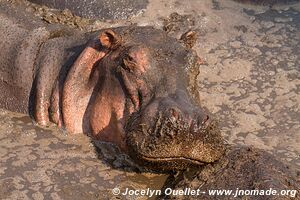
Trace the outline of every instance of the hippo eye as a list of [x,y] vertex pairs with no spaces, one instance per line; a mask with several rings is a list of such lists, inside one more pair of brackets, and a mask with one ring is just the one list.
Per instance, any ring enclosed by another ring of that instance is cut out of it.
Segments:
[[124,58],[123,59],[123,66],[125,69],[130,71],[131,72],[133,71],[137,64],[136,63],[134,59],[129,55],[128,55]]

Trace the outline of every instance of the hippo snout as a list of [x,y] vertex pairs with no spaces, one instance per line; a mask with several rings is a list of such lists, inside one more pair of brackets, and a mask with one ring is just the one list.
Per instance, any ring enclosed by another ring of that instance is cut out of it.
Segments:
[[[133,115],[126,126],[127,138],[127,145],[131,155],[139,162],[146,166],[149,165],[154,169],[153,165],[161,166],[160,170],[177,169],[183,169],[189,166],[200,165],[213,162],[219,159],[224,154],[224,142],[215,121],[211,119],[205,112],[187,101],[180,102],[178,99],[166,98],[155,100],[140,112]],[[158,164],[165,163],[162,165]]]
[[172,108],[174,107],[167,109],[164,115],[165,122],[170,123],[171,132],[179,132],[183,129],[186,129],[186,131],[194,132],[196,134],[199,130],[209,126],[210,122],[209,118],[211,118],[206,114],[202,114],[197,112],[190,114],[185,113],[181,112],[178,108]]

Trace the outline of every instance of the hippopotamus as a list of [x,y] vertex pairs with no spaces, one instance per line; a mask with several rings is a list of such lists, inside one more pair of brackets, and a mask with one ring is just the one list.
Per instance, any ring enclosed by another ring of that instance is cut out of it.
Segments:
[[147,169],[163,171],[188,169],[179,173],[178,179],[171,179],[165,186],[177,188],[186,187],[206,189],[215,188],[231,188],[237,185],[241,188],[254,188],[269,189],[274,186],[279,188],[299,189],[299,185],[293,178],[289,179],[289,170],[272,156],[263,151],[228,147],[225,143],[216,124],[209,114],[194,101],[187,89],[188,82],[187,70],[197,64],[199,58],[192,50],[185,47],[175,39],[168,36],[164,31],[148,27],[131,26],[100,30],[89,33],[84,33],[61,26],[45,24],[34,17],[1,3],[0,12],[1,59],[0,64],[0,92],[4,94],[0,100],[0,106],[13,111],[28,113],[38,124],[46,126],[53,123],[64,129],[70,134],[87,134],[97,140],[110,142],[116,145],[125,153],[129,154],[133,160]]
[[[232,146],[228,145],[226,152],[219,160],[213,163],[202,166],[198,168],[189,169],[173,175],[168,178],[162,190],[162,194],[158,199],[176,199],[185,200],[201,199],[205,200],[214,199],[232,199],[275,200],[300,199],[299,193],[300,189],[300,180],[299,175],[295,174],[295,171],[278,160],[272,155],[266,151],[257,149],[253,147],[237,146]],[[178,191],[182,191],[186,195],[179,195]],[[177,191],[174,193],[171,191]]]
[[94,139],[115,144],[125,153],[129,154],[136,162],[151,169],[167,170],[172,169],[183,169],[191,165],[199,165],[213,162],[219,159],[224,152],[224,143],[220,133],[215,124],[206,111],[197,105],[187,91],[188,80],[186,71],[191,67],[196,64],[198,57],[192,50],[186,48],[175,39],[168,36],[164,31],[148,27],[131,26],[100,30],[89,33],[83,33],[55,26],[43,24],[33,17],[25,15],[15,10],[7,12],[3,9],[0,22],[1,48],[1,77],[0,88],[1,94],[7,94],[0,99],[0,107],[19,112],[29,113],[37,124],[45,126],[54,123],[63,128],[70,134],[88,134]]

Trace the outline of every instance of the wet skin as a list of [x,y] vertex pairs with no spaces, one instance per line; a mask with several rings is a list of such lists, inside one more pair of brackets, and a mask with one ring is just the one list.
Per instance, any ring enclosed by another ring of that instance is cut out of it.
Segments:
[[[93,36],[71,66],[65,78],[59,87],[59,78],[54,85],[50,96],[45,94],[48,89],[39,85],[35,88],[34,117],[39,124],[47,125],[50,121],[64,127],[71,134],[83,133],[90,134],[93,138],[103,141],[112,142],[138,162],[151,168],[166,170],[171,169],[182,169],[189,165],[197,165],[212,162],[220,158],[224,151],[223,141],[213,122],[205,112],[193,103],[187,92],[187,79],[185,70],[195,64],[197,57],[194,53],[183,47],[174,39],[167,36],[164,32],[148,27],[137,27],[133,26],[113,29],[103,30]],[[37,75],[38,82],[47,82],[47,75],[41,73]]]
[[[31,89],[31,97],[30,108],[36,121],[42,125],[46,125],[53,122],[67,129],[69,133],[86,133],[97,139],[111,142],[116,144],[138,162],[152,169],[182,169],[190,165],[197,165],[196,169],[184,171],[177,178],[171,177],[170,182],[165,186],[180,189],[191,188],[204,190],[218,188],[223,189],[262,189],[267,190],[271,188],[299,190],[299,183],[291,177],[286,167],[264,151],[238,147],[223,154],[224,150],[223,142],[216,127],[204,111],[194,104],[186,91],[187,83],[185,70],[190,67],[196,62],[197,58],[191,51],[184,48],[175,40],[167,36],[162,32],[149,27],[127,27],[93,33],[68,36],[64,33],[58,35],[50,31],[29,27],[28,30],[35,30],[26,35],[21,29],[31,23],[25,23],[17,27],[4,21],[4,26],[0,26],[0,35],[5,42],[1,44],[0,60],[1,69],[0,92],[5,95],[0,101],[0,105],[9,109],[25,112],[28,105],[27,98]],[[200,199],[210,199],[215,198],[204,194]],[[279,196],[270,196],[269,199],[284,199]],[[175,198],[192,199],[185,196],[176,196]],[[13,31],[7,35],[4,29]],[[267,199],[263,195],[260,199]],[[29,68],[33,63],[35,67]],[[16,57],[12,52],[17,52]]]
[[6,94],[0,101],[1,107],[20,112],[27,112],[27,107],[34,118],[40,125],[47,125],[52,122],[65,129],[71,134],[82,133],[89,134],[96,139],[111,142],[117,145],[139,163],[157,169],[183,169],[190,165],[200,165],[213,162],[222,157],[225,148],[218,129],[207,114],[200,107],[193,103],[186,89],[188,84],[186,70],[194,65],[198,58],[191,50],[185,48],[176,40],[167,36],[165,32],[148,27],[124,27],[84,34],[65,31],[65,27],[53,27],[47,26],[36,19],[16,10],[2,6],[0,10],[1,18],[0,35],[4,42],[0,43],[2,50],[0,54],[1,75],[0,90],[2,94]]
[[[215,125],[206,112],[193,102],[187,91],[187,70],[195,64],[198,58],[196,54],[183,46],[175,39],[170,37],[163,31],[148,27],[141,27],[133,26],[102,30],[92,33],[85,34],[67,31],[64,27],[45,27],[32,19],[28,19],[22,15],[22,20],[11,20],[18,17],[22,13],[17,13],[12,16],[10,11],[2,15],[1,36],[6,42],[0,44],[5,51],[1,51],[1,75],[0,90],[7,95],[2,98],[0,102],[1,107],[20,112],[29,112],[38,124],[47,125],[54,123],[65,129],[71,134],[88,134],[95,139],[113,143],[139,163],[152,169],[164,170],[185,168],[190,165],[200,165],[212,162],[220,158],[224,151],[223,139]],[[19,24],[18,29],[14,28],[15,24]],[[14,54],[7,50],[14,50]]]

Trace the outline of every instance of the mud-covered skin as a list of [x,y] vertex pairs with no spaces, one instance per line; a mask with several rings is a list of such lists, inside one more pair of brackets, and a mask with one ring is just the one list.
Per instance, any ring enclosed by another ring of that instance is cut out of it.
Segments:
[[[198,58],[191,50],[185,48],[175,39],[170,37],[163,31],[148,27],[141,27],[133,26],[102,30],[92,33],[83,34],[74,32],[70,36],[58,27],[53,28],[39,24],[27,24],[34,19],[24,17],[21,21],[11,22],[10,16],[4,15],[1,22],[6,26],[1,26],[2,36],[11,43],[2,43],[2,47],[6,50],[13,50],[17,56],[6,51],[2,52],[1,68],[3,72],[1,86],[3,92],[11,91],[16,93],[2,98],[2,107],[19,112],[27,112],[28,107],[36,122],[41,125],[48,125],[53,122],[67,130],[69,134],[83,133],[88,134],[99,140],[113,143],[129,154],[140,163],[158,163],[150,166],[154,168],[175,169],[185,168],[187,164],[200,164],[212,162],[220,158],[224,150],[223,141],[218,130],[211,130],[214,126],[206,112],[194,104],[187,91],[188,80],[186,71],[196,63]],[[21,29],[11,33],[14,29],[16,23]],[[16,99],[12,103],[11,96]]]
[[[104,30],[94,34],[84,49],[70,68],[65,78],[55,82],[55,75],[51,79],[48,74],[49,70],[43,70],[50,66],[60,66],[56,64],[49,64],[57,61],[62,50],[53,50],[55,55],[48,53],[50,48],[45,46],[46,57],[42,61],[40,72],[37,76],[37,81],[34,116],[38,123],[46,125],[50,121],[64,126],[69,133],[90,133],[95,138],[117,144],[123,151],[127,152],[140,163],[150,162],[169,163],[163,166],[164,169],[185,168],[187,164],[200,164],[212,162],[219,158],[223,152],[223,141],[219,133],[212,124],[207,114],[192,103],[187,91],[187,78],[184,70],[190,67],[190,58],[197,62],[197,56],[190,51],[184,48],[174,39],[167,36],[163,31],[159,31],[150,27],[137,27],[133,26],[120,28]],[[57,70],[54,74],[58,74],[62,70]]]
[[18,7],[12,7],[9,3],[1,1],[0,4],[0,35],[2,39],[0,45],[2,49],[0,55],[1,58],[0,63],[1,68],[0,75],[1,79],[0,88],[1,93],[5,95],[0,100],[0,106],[9,110],[25,113],[28,113],[29,98],[32,85],[35,76],[38,72],[38,55],[39,57],[41,47],[49,40],[64,35],[78,35],[78,30],[72,30],[60,25],[50,25],[46,24],[32,15],[26,12],[22,9]]
[[[212,199],[238,199],[273,200],[299,199],[300,183],[299,177],[295,176],[290,168],[278,160],[272,155],[264,151],[250,147],[230,147],[223,158],[214,163],[206,165],[199,169],[191,169],[169,177],[165,185],[163,190],[167,188],[171,188],[175,190],[184,190],[185,188],[198,189],[202,192],[206,192],[206,194],[199,193],[199,195],[190,196],[186,195],[177,195],[170,196],[162,195],[160,199]],[[236,190],[262,190],[266,191],[271,188],[279,193],[283,190],[290,191],[289,195],[242,195],[242,193],[235,195]],[[219,196],[215,195],[209,195],[207,191],[215,189],[233,190],[232,195],[223,195]]]
[[[168,115],[160,111],[157,118],[154,118],[150,115],[141,115],[133,116],[133,122],[129,122],[129,127],[127,127],[127,140],[129,151],[133,158],[137,158],[137,162],[142,165],[145,164],[154,169],[158,162],[163,163],[162,169],[185,169],[189,163],[195,166],[210,163],[222,156],[223,150],[223,141],[219,138],[220,132],[215,122],[208,124],[190,127],[189,123],[184,121],[181,116],[176,116]],[[151,122],[149,127],[147,122]],[[200,123],[196,121],[191,123]]]
[[[240,14],[245,12],[244,8],[232,9],[238,6],[245,6],[240,4],[234,4],[233,8],[227,5],[232,1],[219,1],[223,10],[213,10],[207,6],[201,7],[193,0],[193,5],[185,10],[177,4],[181,13],[190,13],[191,8],[196,9],[198,13],[205,11],[210,22],[204,27],[208,30],[207,34],[202,36],[195,46],[201,56],[208,62],[207,66],[201,66],[201,74],[197,72],[198,78],[194,88],[201,91],[201,102],[225,122],[230,122],[228,126],[223,127],[223,131],[231,143],[251,145],[268,150],[286,162],[299,166],[298,146],[299,132],[298,120],[299,113],[297,108],[298,90],[292,88],[297,87],[298,81],[297,76],[298,72],[286,70],[297,69],[297,38],[299,27],[299,15],[290,15],[294,10],[283,9],[278,11],[270,10],[263,13],[259,12],[247,20]],[[20,193],[32,200],[36,196],[40,197],[42,193],[47,200],[49,193],[57,193],[56,199],[60,192],[66,194],[59,197],[63,199],[71,198],[76,199],[90,199],[90,190],[84,186],[92,187],[104,199],[105,194],[110,196],[106,199],[113,199],[111,189],[120,186],[118,181],[112,183],[109,179],[113,176],[123,184],[122,192],[129,185],[126,178],[119,180],[120,175],[113,169],[106,166],[104,172],[99,165],[100,161],[93,155],[87,163],[83,158],[90,155],[77,146],[74,153],[67,144],[70,136],[58,141],[58,145],[51,145],[51,143],[57,144],[57,138],[50,139],[49,135],[40,130],[35,133],[26,130],[23,123],[13,126],[5,120],[1,120],[1,136],[9,137],[9,140],[2,139],[1,153],[3,152],[1,171],[5,178],[1,177],[1,193],[15,199]],[[205,55],[198,44],[212,44],[211,51]],[[135,189],[145,188],[144,182],[152,184],[152,180],[143,180],[138,183],[134,182]],[[28,156],[28,151],[31,147],[34,160],[29,160],[38,166],[34,167],[25,161],[33,158]],[[173,8],[166,4],[157,4],[157,8],[163,8],[164,12]],[[32,135],[38,139],[32,143],[25,140]],[[77,138],[72,143],[82,142],[86,147],[90,141],[85,142]],[[91,184],[90,177],[104,176],[104,180],[96,178]],[[220,13],[217,24],[212,24],[217,20],[213,17],[216,12]],[[24,167],[13,168],[10,164],[14,165],[15,161]],[[56,163],[59,156],[58,173],[50,173],[57,170]],[[268,30],[267,34],[271,38],[264,38],[264,30]],[[53,180],[53,185],[49,186],[48,177]],[[96,171],[91,172],[89,168],[91,164]],[[230,33],[231,37],[227,38],[220,37]],[[77,154],[82,154],[77,159],[73,159]],[[70,184],[71,177],[77,178]],[[269,19],[273,12],[278,13]],[[280,45],[284,45],[285,48],[276,48]],[[84,193],[88,196],[82,196],[77,193]],[[269,123],[262,123],[261,118]],[[295,65],[290,66],[290,62],[294,62]],[[132,199],[131,195],[124,199]],[[260,20],[267,17],[268,21]],[[218,33],[214,34],[215,26]],[[286,47],[289,53],[284,53]],[[189,2],[181,1],[184,5]],[[270,122],[276,126],[269,126]],[[110,175],[113,171],[117,175]],[[150,186],[146,186],[152,189],[157,189]],[[264,52],[267,47],[269,52]],[[287,63],[286,68],[282,63]],[[54,189],[49,192],[49,187]],[[11,176],[8,182],[6,178]],[[290,16],[291,20],[286,23]],[[151,11],[156,13],[157,9]],[[213,39],[215,43],[210,43]],[[123,165],[121,169],[126,169]],[[67,170],[67,175],[63,174]]]

